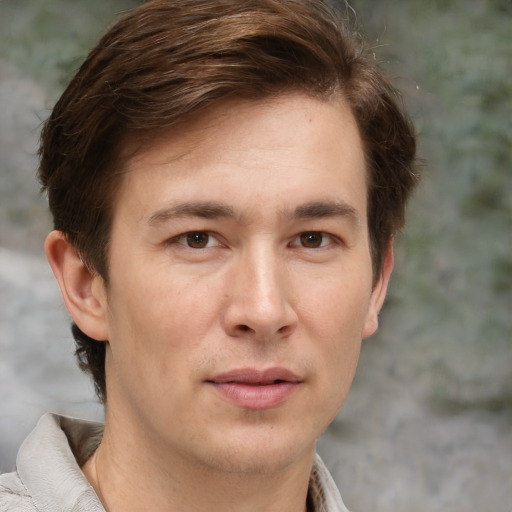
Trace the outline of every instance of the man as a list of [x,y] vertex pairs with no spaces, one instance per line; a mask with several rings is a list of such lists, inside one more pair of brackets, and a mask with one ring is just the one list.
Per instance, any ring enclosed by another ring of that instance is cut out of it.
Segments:
[[405,203],[417,179],[413,171],[415,140],[410,124],[395,102],[394,93],[374,63],[363,55],[343,21],[320,0],[156,0],[142,5],[112,27],[88,57],[57,104],[42,132],[40,178],[47,193],[56,228],[47,238],[45,250],[72,318],[80,366],[92,375],[100,399],[105,405],[105,427],[47,414],[19,451],[16,472],[0,478],[0,510],[33,511],[195,511],[290,512],[347,510],[331,478],[315,451],[315,443],[342,405],[355,373],[361,340],[375,332],[393,264],[392,238],[403,223]]

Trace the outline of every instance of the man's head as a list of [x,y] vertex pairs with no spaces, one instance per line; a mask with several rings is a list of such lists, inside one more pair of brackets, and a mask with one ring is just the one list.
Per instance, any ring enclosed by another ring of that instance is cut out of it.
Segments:
[[[320,0],[186,0],[180,1],[158,0],[144,4],[117,23],[95,47],[57,104],[42,133],[40,179],[48,195],[56,229],[62,231],[91,273],[100,275],[108,286],[110,273],[116,262],[111,258],[110,245],[113,218],[128,165],[165,133],[179,135],[189,122],[215,106],[231,100],[264,101],[297,93],[320,102],[342,101],[354,117],[364,152],[367,195],[367,221],[374,285],[381,274],[387,249],[393,236],[403,223],[405,204],[416,179],[412,169],[416,143],[410,124],[397,105],[393,90],[372,60],[365,55],[348,26]],[[83,366],[92,372],[100,397],[105,398],[104,364],[105,344],[96,342],[75,326],[74,330]]]

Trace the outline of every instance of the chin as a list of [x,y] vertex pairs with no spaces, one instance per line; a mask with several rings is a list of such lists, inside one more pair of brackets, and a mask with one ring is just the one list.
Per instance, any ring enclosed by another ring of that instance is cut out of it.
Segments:
[[216,457],[211,459],[208,465],[223,473],[242,475],[270,475],[277,474],[287,469],[295,462],[300,459],[303,454],[291,453],[282,453],[282,451],[274,450],[268,453],[266,450],[258,450],[258,454],[237,453],[233,453],[228,456],[220,458]]
[[236,473],[242,475],[268,475],[278,473],[288,468],[296,462],[304,458],[312,458],[314,453],[316,439],[308,442],[304,439],[294,438],[288,434],[272,431],[268,433],[256,432],[247,432],[243,435],[233,436],[228,435],[220,442],[216,444],[217,448],[204,462],[212,469],[226,473]]

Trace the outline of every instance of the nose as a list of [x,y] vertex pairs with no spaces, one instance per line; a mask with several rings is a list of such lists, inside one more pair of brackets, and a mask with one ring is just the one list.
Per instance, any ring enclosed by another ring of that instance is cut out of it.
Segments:
[[293,296],[291,283],[284,263],[280,262],[273,251],[268,248],[249,252],[234,265],[228,286],[228,300],[223,316],[224,328],[227,334],[234,337],[248,337],[263,341],[270,341],[288,337],[295,329],[298,323],[298,318],[295,310],[290,300]]

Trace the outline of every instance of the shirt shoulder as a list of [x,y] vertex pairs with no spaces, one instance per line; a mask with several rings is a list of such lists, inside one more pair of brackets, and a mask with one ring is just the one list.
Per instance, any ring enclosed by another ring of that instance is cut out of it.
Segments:
[[37,510],[33,503],[27,490],[16,472],[13,472],[0,475],[0,512],[37,512]]
[[18,452],[15,472],[0,475],[0,512],[105,512],[99,499],[80,468],[80,464],[97,445],[102,426],[98,424],[46,413],[39,421],[35,428],[24,441]]
[[314,512],[349,512],[344,504],[338,489],[330,473],[318,454],[315,454],[314,462],[311,474],[309,486],[309,495],[312,500]]

